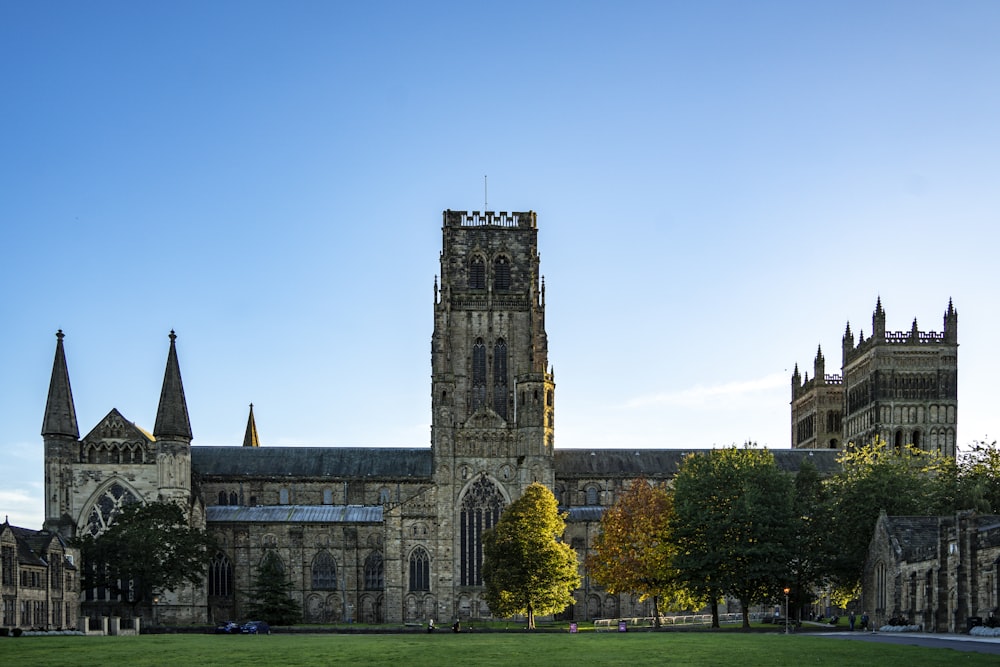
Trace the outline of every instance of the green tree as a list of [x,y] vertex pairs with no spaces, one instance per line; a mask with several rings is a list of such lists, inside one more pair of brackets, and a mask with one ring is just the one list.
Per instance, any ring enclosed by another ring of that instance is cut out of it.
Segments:
[[828,583],[829,575],[829,563],[836,553],[837,545],[831,538],[833,511],[825,485],[816,467],[808,458],[804,459],[794,479],[792,535],[792,547],[788,562],[791,606],[801,621],[801,609],[812,601],[812,592]]
[[630,486],[602,516],[600,533],[595,541],[593,553],[587,557],[587,570],[594,581],[612,593],[626,593],[638,595],[640,600],[653,599],[655,626],[660,627],[660,600],[675,608],[690,607],[695,602],[683,587],[673,560],[676,550],[671,533],[671,519],[673,512],[672,496],[663,488],[650,486],[644,478],[633,481]]
[[253,589],[246,613],[258,620],[263,620],[273,625],[291,625],[301,621],[301,608],[291,595],[294,585],[286,575],[280,558],[273,552],[269,551],[265,554],[257,568],[253,583]]
[[84,535],[76,539],[84,564],[82,582],[84,588],[108,588],[113,595],[122,595],[130,604],[134,614],[136,606],[151,604],[154,593],[174,590],[186,582],[196,586],[203,585],[206,567],[214,550],[214,541],[202,530],[191,527],[181,507],[171,502],[155,502],[150,504],[134,503],[123,506],[110,527],[98,536]]
[[572,593],[580,584],[576,551],[561,541],[565,528],[565,514],[559,514],[555,497],[549,489],[540,483],[532,483],[524,494],[506,508],[495,526],[483,535],[483,577],[485,585],[485,598],[492,612],[501,618],[521,613],[528,615],[528,629],[535,629],[535,616],[560,612],[574,601]]
[[890,515],[918,515],[937,514],[942,510],[940,486],[942,478],[937,473],[947,474],[947,461],[937,455],[908,446],[898,451],[887,446],[882,439],[866,445],[847,450],[839,459],[841,470],[826,482],[835,510],[830,534],[839,547],[830,563],[830,574],[835,585],[847,591],[857,590],[860,585],[864,564],[879,512],[884,511]]
[[721,595],[732,596],[741,602],[744,629],[749,629],[749,610],[752,605],[777,596],[787,580],[791,549],[793,511],[791,478],[778,468],[771,453],[748,445],[742,448],[732,447],[691,454],[685,458],[674,480],[675,537],[678,548],[675,563],[689,589],[711,601],[714,627],[718,627],[718,600]]

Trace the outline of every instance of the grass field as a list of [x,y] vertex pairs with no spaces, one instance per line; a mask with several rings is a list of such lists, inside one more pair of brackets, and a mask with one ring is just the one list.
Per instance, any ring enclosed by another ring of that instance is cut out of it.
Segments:
[[941,665],[996,666],[998,657],[946,649],[928,649],[799,635],[684,632],[589,633],[571,635],[567,633],[489,633],[457,634],[440,632],[404,634],[326,634],[251,636],[180,635],[145,635],[138,637],[36,637],[0,638],[0,664],[21,667],[61,665],[108,667],[123,665],[139,667],[170,665],[193,667],[256,665],[266,666],[385,665],[393,667],[447,666],[542,665],[549,667],[590,665],[737,665],[741,667],[786,665],[877,666],[935,667]]

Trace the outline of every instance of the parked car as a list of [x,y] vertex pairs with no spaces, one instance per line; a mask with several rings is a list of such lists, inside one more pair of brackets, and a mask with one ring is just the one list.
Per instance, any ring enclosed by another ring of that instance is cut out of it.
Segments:
[[233,621],[230,621],[217,626],[215,630],[215,634],[238,634],[241,632],[241,628],[239,624]]
[[264,621],[249,621],[241,626],[240,632],[244,634],[270,634],[270,628],[268,623]]

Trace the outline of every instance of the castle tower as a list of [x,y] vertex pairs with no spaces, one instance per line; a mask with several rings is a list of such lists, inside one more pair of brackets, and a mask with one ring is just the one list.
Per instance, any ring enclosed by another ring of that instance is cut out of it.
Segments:
[[156,458],[159,500],[175,500],[185,507],[190,501],[191,460],[190,447],[192,434],[176,349],[176,334],[172,330],[169,335],[170,344],[153,434],[156,441]]
[[78,455],[79,431],[63,343],[64,333],[60,330],[56,333],[57,343],[41,432],[44,442],[45,480],[45,516],[44,529],[58,533],[67,540],[75,535],[75,522],[71,514],[71,500],[69,490],[72,486],[72,470],[68,467],[75,462]]
[[442,572],[442,591],[452,590],[453,613],[458,616],[478,615],[482,579],[481,534],[495,523],[504,505],[519,497],[528,484],[537,481],[553,487],[554,377],[549,365],[544,316],[544,288],[539,273],[536,213],[464,212],[443,212],[440,288],[435,281],[432,350],[432,446],[438,495],[441,542],[438,557],[453,562],[452,572]]
[[843,365],[844,397],[844,440],[861,446],[879,438],[898,449],[908,445],[951,456],[956,454],[957,395],[957,313],[950,300],[944,316],[942,332],[920,331],[915,319],[909,331],[885,331],[885,312],[879,299],[874,312],[872,336],[866,340],[861,335],[856,346],[845,334]]
[[819,346],[814,361],[814,372],[812,380],[806,373],[804,382],[801,380],[797,363],[792,378],[792,448],[824,448],[837,449],[842,446],[841,424],[842,420],[842,379],[840,375],[827,375],[825,371],[825,358]]

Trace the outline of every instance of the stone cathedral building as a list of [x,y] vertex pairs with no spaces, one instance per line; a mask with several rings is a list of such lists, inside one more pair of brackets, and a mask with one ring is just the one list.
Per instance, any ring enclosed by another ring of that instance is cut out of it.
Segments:
[[944,314],[942,332],[920,331],[915,318],[910,331],[886,331],[886,312],[879,297],[873,313],[871,335],[866,339],[862,330],[856,343],[849,323],[842,339],[842,363],[840,376],[827,374],[822,349],[817,350],[812,379],[806,372],[804,382],[796,364],[792,377],[791,443],[793,448],[819,448],[842,449],[848,442],[862,445],[879,439],[898,449],[910,445],[952,457],[956,456],[958,314],[950,300]]
[[[402,448],[269,447],[259,441],[251,405],[243,446],[195,446],[181,376],[176,336],[171,332],[159,406],[151,434],[114,409],[81,437],[72,396],[63,334],[59,332],[42,430],[45,449],[45,528],[68,538],[80,532],[100,533],[123,503],[169,500],[183,504],[193,524],[205,527],[219,542],[204,585],[162,595],[155,611],[162,622],[201,623],[245,618],[244,608],[256,567],[268,552],[278,556],[308,622],[416,622],[490,616],[482,597],[482,534],[497,522],[502,510],[536,480],[552,488],[568,517],[567,539],[583,558],[593,542],[602,512],[634,478],[669,481],[687,452],[679,450],[565,449],[556,448],[556,386],[545,328],[545,286],[539,270],[536,213],[460,212],[444,211],[439,283],[435,278],[431,346],[431,442]],[[578,619],[651,614],[651,606],[626,596],[610,595],[592,584],[584,572],[583,584],[564,617]],[[807,456],[824,473],[836,467],[834,450],[774,450],[779,466],[795,471]],[[82,614],[99,615],[112,602],[99,590],[82,593]]]

